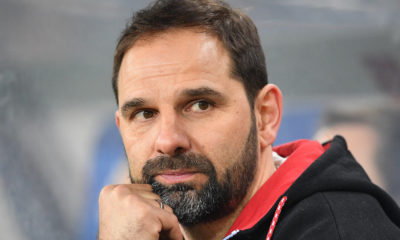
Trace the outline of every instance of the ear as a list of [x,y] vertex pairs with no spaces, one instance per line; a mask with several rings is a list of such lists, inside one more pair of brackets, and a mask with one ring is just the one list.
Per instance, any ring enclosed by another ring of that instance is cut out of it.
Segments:
[[261,147],[265,148],[271,145],[275,141],[279,128],[281,122],[282,110],[282,94],[280,90],[276,85],[272,84],[268,84],[261,90],[260,90],[255,100],[254,107],[254,112],[256,117],[256,121],[259,140]]
[[115,119],[117,127],[120,129],[120,114],[119,110],[116,110],[115,115]]

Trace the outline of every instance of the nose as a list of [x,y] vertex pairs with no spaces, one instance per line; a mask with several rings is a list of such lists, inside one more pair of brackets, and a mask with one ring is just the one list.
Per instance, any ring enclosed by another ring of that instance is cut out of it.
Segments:
[[185,132],[179,124],[175,116],[165,116],[160,119],[159,131],[155,141],[155,147],[158,154],[173,156],[179,153],[186,152],[190,147],[190,142],[188,137]]

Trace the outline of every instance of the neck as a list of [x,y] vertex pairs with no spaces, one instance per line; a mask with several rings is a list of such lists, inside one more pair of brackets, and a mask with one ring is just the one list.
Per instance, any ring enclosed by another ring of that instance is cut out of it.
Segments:
[[272,149],[268,147],[265,151],[261,152],[253,182],[252,182],[246,195],[243,199],[238,205],[231,213],[226,216],[211,222],[203,223],[188,227],[181,225],[181,230],[184,236],[184,240],[198,240],[202,239],[217,240],[223,239],[223,238],[238,216],[243,209],[249,201],[254,195],[257,191],[268,179],[273,173],[275,169],[273,162],[272,153]]

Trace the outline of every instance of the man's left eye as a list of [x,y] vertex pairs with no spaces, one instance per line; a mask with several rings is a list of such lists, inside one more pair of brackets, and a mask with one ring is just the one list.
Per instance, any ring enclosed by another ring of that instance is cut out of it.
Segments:
[[201,101],[198,101],[191,105],[190,110],[196,112],[206,111],[207,110],[212,106],[211,103],[208,102],[204,100],[199,100]]

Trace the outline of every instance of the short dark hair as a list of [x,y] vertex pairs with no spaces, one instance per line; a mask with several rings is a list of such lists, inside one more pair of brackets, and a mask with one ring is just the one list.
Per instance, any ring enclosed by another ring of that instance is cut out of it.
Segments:
[[122,60],[125,54],[141,36],[158,33],[175,28],[198,28],[203,29],[208,33],[217,36],[229,53],[232,62],[231,71],[233,77],[243,83],[250,105],[254,106],[254,100],[259,90],[263,88],[268,82],[265,58],[256,27],[250,18],[240,11],[232,8],[226,3],[221,0],[157,0],[144,9],[136,12],[133,16],[130,22],[121,34],[115,51],[112,81],[112,85],[116,100],[118,105],[118,76]]

